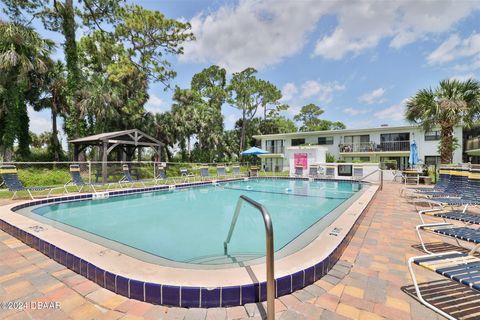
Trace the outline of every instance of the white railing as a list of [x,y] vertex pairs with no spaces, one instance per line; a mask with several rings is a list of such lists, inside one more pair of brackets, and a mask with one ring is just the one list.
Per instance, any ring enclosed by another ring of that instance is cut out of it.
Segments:
[[403,151],[410,151],[410,141],[384,141],[379,144],[372,142],[348,143],[340,144],[339,146],[340,152],[348,153],[351,152],[380,152]]

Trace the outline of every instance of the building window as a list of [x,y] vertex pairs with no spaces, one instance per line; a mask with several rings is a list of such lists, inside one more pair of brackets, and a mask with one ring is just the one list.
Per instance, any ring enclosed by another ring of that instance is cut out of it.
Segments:
[[434,165],[438,166],[440,163],[440,157],[438,156],[425,156],[424,161],[425,165],[431,166],[429,165]]
[[408,133],[395,133],[381,134],[381,142],[408,141],[410,140],[410,133],[406,132]]
[[318,140],[318,144],[321,145],[333,145],[334,141],[333,137],[319,137]]
[[436,141],[440,140],[440,131],[436,130],[438,131],[425,132],[425,141]]
[[305,140],[304,138],[302,139],[292,139],[291,144],[291,146],[296,146],[303,145],[305,144]]

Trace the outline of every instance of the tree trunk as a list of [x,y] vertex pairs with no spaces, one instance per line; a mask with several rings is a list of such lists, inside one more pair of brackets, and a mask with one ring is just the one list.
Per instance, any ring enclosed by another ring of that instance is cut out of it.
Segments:
[[59,157],[60,145],[58,138],[57,117],[56,106],[54,102],[51,109],[52,125],[52,145],[53,151],[54,161],[59,161]]
[[243,151],[245,139],[246,131],[246,114],[245,110],[243,110],[242,117],[242,124],[241,131],[240,144],[239,149],[240,147],[239,154]]
[[449,164],[453,162],[453,152],[454,148],[453,143],[453,126],[449,124],[447,125],[442,125],[441,132],[440,147],[440,151],[441,163],[444,164]]

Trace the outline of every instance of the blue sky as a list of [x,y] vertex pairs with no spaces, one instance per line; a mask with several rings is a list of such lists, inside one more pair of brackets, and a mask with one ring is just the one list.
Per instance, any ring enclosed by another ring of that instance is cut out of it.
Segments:
[[[471,77],[479,79],[480,72],[480,1],[368,1],[363,2],[290,0],[240,1],[132,1],[147,8],[162,11],[167,17],[189,21],[198,40],[185,44],[185,55],[172,59],[173,67],[179,74],[172,84],[188,88],[191,76],[212,64],[222,65],[230,74],[249,66],[257,68],[259,77],[275,84],[284,93],[283,101],[292,107],[284,114],[291,118],[304,104],[315,103],[325,110],[324,118],[343,122],[350,128],[377,126],[381,124],[398,125],[403,123],[404,101],[419,89],[434,86],[442,79],[451,78],[465,79]],[[147,110],[159,112],[169,110],[172,92],[163,90],[161,85],[152,83]],[[31,127],[35,133],[50,129],[49,112],[36,113],[31,111]],[[237,110],[226,105],[223,110],[226,127],[231,128],[238,116]],[[42,31],[42,35],[61,41],[58,35]],[[62,56],[60,48],[58,56]]]

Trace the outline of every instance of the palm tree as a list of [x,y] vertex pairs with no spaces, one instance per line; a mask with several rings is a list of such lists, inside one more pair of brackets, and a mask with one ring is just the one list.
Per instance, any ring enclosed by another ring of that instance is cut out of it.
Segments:
[[60,161],[61,146],[58,137],[58,132],[57,119],[58,115],[64,114],[68,112],[67,89],[67,78],[65,66],[60,60],[55,63],[51,63],[43,84],[45,95],[37,102],[33,104],[34,111],[39,111],[50,108],[52,124],[52,133],[48,136],[49,140],[47,144],[50,152],[53,156],[54,161]]
[[41,80],[48,70],[49,56],[53,48],[53,42],[42,38],[32,29],[16,23],[7,23],[0,21],[0,75],[0,88],[0,109],[5,118],[0,122],[4,128],[1,138],[4,149],[6,160],[10,160],[14,141],[18,138],[18,152],[23,157],[28,156],[30,139],[29,130],[29,120],[27,110],[27,102],[37,100],[40,90]]
[[436,126],[441,128],[440,149],[441,163],[451,163],[453,159],[452,155],[454,150],[454,141],[453,132],[455,127],[461,125],[468,127],[472,126],[480,117],[480,82],[470,79],[465,81],[451,80],[442,80],[436,89],[424,89],[420,90],[413,96],[409,98],[406,104],[406,111],[405,116],[408,121],[421,125],[425,131],[429,131]]

